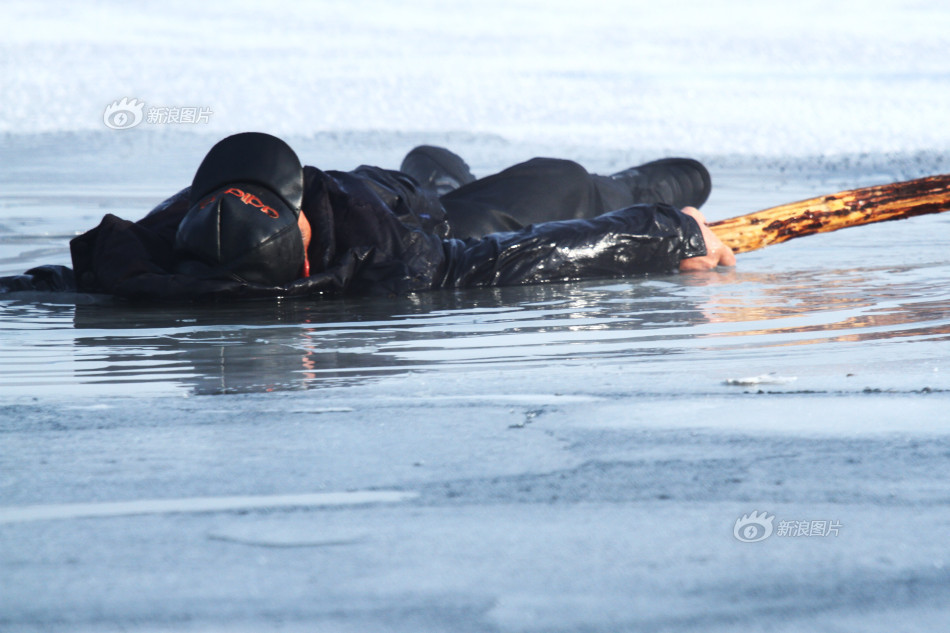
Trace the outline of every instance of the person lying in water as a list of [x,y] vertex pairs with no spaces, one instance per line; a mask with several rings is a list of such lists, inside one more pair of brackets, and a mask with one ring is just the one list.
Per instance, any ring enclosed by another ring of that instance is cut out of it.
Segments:
[[708,197],[712,185],[707,170],[695,160],[674,158],[656,161],[609,176],[591,174],[576,162],[539,157],[476,180],[462,159],[444,148],[421,146],[408,153],[398,172],[365,165],[347,173],[302,166],[295,152],[281,138],[254,132],[232,135],[215,144],[200,165],[190,186],[168,199],[135,223],[109,214],[94,228],[70,241],[73,268],[45,266],[0,281],[0,290],[47,289],[102,293],[138,300],[180,300],[318,296],[348,294],[400,294],[433,289],[512,285],[710,269],[735,264],[733,253],[708,229],[699,208]]

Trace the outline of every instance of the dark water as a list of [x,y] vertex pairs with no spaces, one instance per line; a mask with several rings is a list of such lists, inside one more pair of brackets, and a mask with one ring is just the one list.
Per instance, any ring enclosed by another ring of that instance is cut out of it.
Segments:
[[[6,300],[0,306],[3,347],[0,391],[6,396],[46,394],[53,386],[58,393],[172,393],[183,390],[210,393],[310,388],[327,383],[346,383],[406,371],[447,371],[578,362],[635,363],[650,362],[683,369],[715,359],[773,371],[788,368],[789,356],[807,353],[814,362],[861,365],[870,352],[893,362],[934,363],[932,370],[942,367],[950,328],[947,266],[931,262],[914,266],[791,272],[786,274],[730,271],[698,276],[679,275],[638,280],[437,293],[398,300],[345,300],[220,307],[151,308],[109,304],[48,304]],[[926,387],[946,385],[929,375]]]

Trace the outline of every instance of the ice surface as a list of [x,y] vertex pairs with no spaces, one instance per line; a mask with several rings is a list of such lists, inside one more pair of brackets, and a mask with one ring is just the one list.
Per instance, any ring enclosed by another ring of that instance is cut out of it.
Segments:
[[375,0],[299,3],[276,10],[266,2],[164,2],[159,8],[114,0],[94,3],[35,3],[19,0],[4,4],[7,36],[0,45],[0,132],[21,133],[102,130],[105,106],[123,98],[135,98],[155,107],[204,107],[214,110],[208,124],[144,124],[130,131],[181,129],[219,134],[253,128],[292,135],[355,131],[495,134],[514,142],[543,141],[649,152],[734,153],[776,156],[945,149],[950,138],[945,114],[950,106],[950,9],[944,3],[899,1],[766,3],[676,0],[660,3],[599,2],[596,7],[566,0],[522,0],[471,4],[424,0],[394,3]]
[[731,386],[746,386],[769,385],[782,385],[794,382],[798,378],[793,376],[780,376],[773,373],[770,373],[757,376],[738,378],[729,378],[724,383]]
[[[948,444],[950,236],[946,217],[930,216],[803,239],[740,257],[738,268],[711,273],[369,299],[205,307],[133,307],[88,296],[22,295],[0,299],[0,516],[32,520],[0,522],[0,629],[7,631],[744,631],[944,631],[950,618]],[[415,143],[449,144],[483,175],[539,153],[569,157],[603,173],[667,153],[698,155],[711,167],[716,188],[704,211],[715,219],[853,187],[950,171],[950,5],[938,2],[600,2],[312,2],[281,6],[260,2],[77,3],[6,1],[0,69],[0,276],[70,259],[65,241],[111,212],[132,220],[187,183],[210,144],[226,133],[255,128],[285,135],[307,164],[348,169],[366,161],[393,168]],[[211,109],[207,123],[143,123],[126,131],[105,127],[105,108],[125,97],[159,107]],[[760,544],[736,541],[734,523],[755,509],[785,521],[839,521],[838,536],[772,536]]]
[[416,494],[409,492],[377,491],[322,493],[244,497],[218,497],[140,500],[125,502],[25,506],[17,508],[0,508],[0,524],[50,520],[64,520],[80,518],[132,516],[138,515],[224,512],[237,512],[251,510],[270,510],[284,508],[313,508],[398,502],[414,498]]

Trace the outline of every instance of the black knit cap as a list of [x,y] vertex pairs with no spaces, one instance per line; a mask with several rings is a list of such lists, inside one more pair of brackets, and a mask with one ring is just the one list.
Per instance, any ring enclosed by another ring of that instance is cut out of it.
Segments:
[[230,136],[217,143],[204,158],[194,177],[190,193],[190,209],[179,225],[174,247],[183,259],[179,272],[201,276],[225,277],[266,285],[283,285],[299,277],[304,260],[303,241],[297,222],[301,207],[303,191],[303,170],[297,154],[284,141],[268,134],[251,132]]

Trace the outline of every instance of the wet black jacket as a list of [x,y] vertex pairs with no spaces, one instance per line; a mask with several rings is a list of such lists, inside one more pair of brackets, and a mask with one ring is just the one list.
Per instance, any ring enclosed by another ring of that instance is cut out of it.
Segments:
[[[136,223],[109,214],[98,226],[70,242],[77,290],[104,293],[132,299],[173,300],[291,297],[361,293],[398,294],[431,289],[526,284],[675,271],[681,259],[706,254],[700,231],[693,219],[664,204],[637,205],[590,219],[540,223],[516,232],[496,233],[480,239],[452,240],[441,202],[405,174],[365,166],[351,172],[322,171],[306,166],[303,210],[311,225],[313,236],[309,251],[311,275],[284,286],[268,286],[223,279],[204,279],[175,273],[178,260],[172,246],[178,224],[188,209],[188,189],[170,198]],[[69,279],[53,279],[47,283],[56,290],[70,285]],[[37,274],[50,276],[49,269]]]

